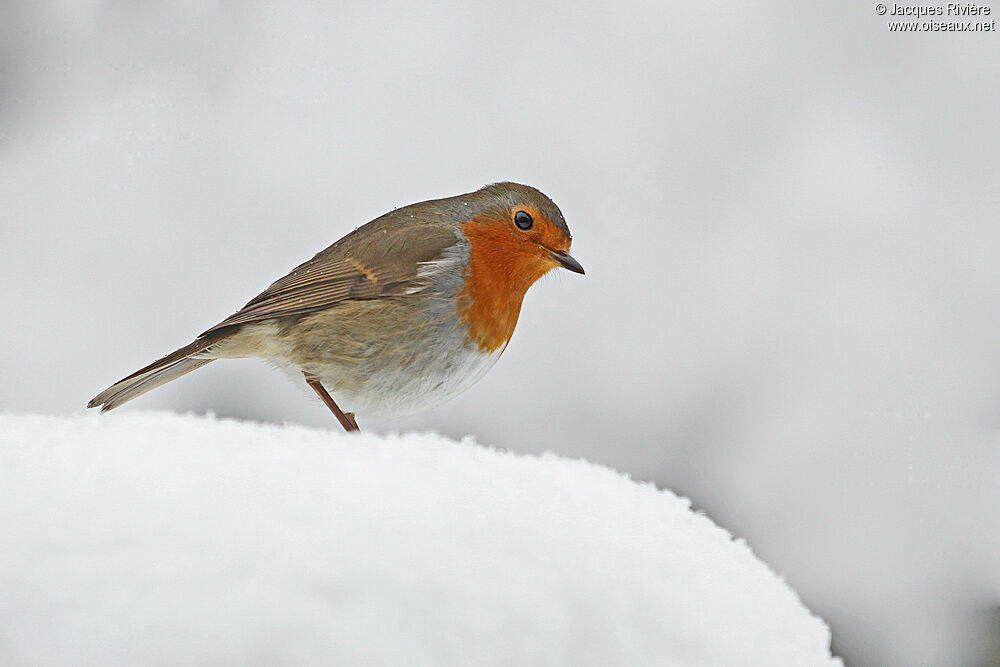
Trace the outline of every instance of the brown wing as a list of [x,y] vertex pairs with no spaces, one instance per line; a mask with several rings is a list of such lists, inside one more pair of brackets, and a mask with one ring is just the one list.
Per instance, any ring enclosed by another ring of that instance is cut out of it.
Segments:
[[328,308],[346,300],[378,298],[384,296],[412,293],[423,287],[418,273],[422,265],[442,259],[444,251],[458,242],[454,226],[441,223],[428,206],[431,202],[424,202],[393,211],[357,229],[293,270],[250,301],[239,311],[202,334],[207,335],[228,327],[278,317],[305,314]]

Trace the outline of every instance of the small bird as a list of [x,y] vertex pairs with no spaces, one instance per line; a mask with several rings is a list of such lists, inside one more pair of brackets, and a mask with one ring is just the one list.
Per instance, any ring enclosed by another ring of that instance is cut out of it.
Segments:
[[559,207],[543,193],[528,185],[506,182],[489,185],[471,193],[413,204],[389,212],[356,229],[268,287],[236,313],[199,335],[196,340],[117,382],[91,400],[87,406],[107,411],[217,359],[261,357],[305,380],[348,431],[359,430],[354,414],[392,417],[416,413],[441,404],[470,387],[498,360],[513,334],[526,289],[556,266],[584,275],[584,269],[569,253],[572,237]]

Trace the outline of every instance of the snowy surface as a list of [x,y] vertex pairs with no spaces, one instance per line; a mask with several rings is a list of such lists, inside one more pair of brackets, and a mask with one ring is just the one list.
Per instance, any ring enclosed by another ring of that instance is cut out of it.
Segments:
[[839,665],[830,655],[828,628],[806,610],[792,591],[742,543],[690,508],[687,500],[583,461],[509,454],[431,434],[384,437],[154,413],[103,417],[1,416],[0,429],[0,664],[248,664],[252,663],[537,664]]

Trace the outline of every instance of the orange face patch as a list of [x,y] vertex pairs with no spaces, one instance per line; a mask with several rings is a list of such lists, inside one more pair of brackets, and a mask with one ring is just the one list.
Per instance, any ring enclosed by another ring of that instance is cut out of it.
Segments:
[[571,242],[564,232],[544,216],[533,206],[517,206],[510,211],[511,223],[519,210],[529,214],[534,221],[533,227],[527,231],[519,229],[513,224],[509,225],[511,231],[516,231],[516,235],[531,241],[546,248],[557,251],[569,251]]
[[[491,353],[506,345],[514,331],[523,299],[528,288],[543,275],[558,265],[547,250],[568,251],[571,242],[562,231],[538,212],[534,207],[521,206],[511,211],[509,219],[489,218],[474,218],[461,226],[471,245],[469,264],[465,271],[465,285],[459,297],[459,311],[469,330],[470,338],[477,343],[481,351]],[[514,225],[513,217],[520,209],[532,215],[535,225],[529,230],[521,230]]]

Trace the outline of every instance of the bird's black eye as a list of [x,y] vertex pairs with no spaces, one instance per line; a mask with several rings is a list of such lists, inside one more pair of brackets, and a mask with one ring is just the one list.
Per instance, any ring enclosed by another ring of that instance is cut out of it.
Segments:
[[531,229],[533,225],[533,219],[531,215],[525,211],[521,210],[516,212],[514,219],[515,225],[520,229],[526,231]]

